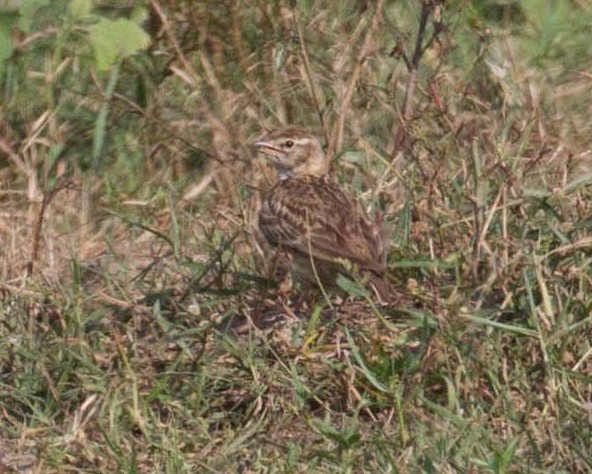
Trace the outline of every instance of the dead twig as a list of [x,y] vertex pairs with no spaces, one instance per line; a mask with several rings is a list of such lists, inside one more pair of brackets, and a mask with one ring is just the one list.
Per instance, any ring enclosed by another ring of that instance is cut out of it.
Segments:
[[375,8],[370,25],[367,31],[361,48],[359,52],[355,66],[349,81],[348,86],[340,104],[340,112],[338,116],[337,122],[333,128],[330,142],[327,153],[330,157],[336,152],[340,151],[343,143],[343,130],[345,125],[345,121],[351,102],[355,88],[359,80],[363,66],[369,54],[371,46],[371,39],[378,26],[381,11],[385,0],[379,0]]
[[41,236],[41,232],[46,210],[53,199],[60,191],[67,189],[72,189],[76,184],[74,180],[70,179],[61,179],[49,193],[45,194],[38,213],[33,231],[32,246],[31,257],[26,267],[26,276],[29,277],[33,276],[34,264],[38,259]]
[[408,69],[409,77],[405,91],[403,103],[402,112],[399,116],[399,120],[395,122],[393,133],[394,139],[390,154],[392,162],[403,148],[407,139],[406,124],[411,118],[412,114],[412,102],[415,90],[417,79],[417,74],[421,60],[425,52],[433,43],[442,31],[442,27],[439,21],[435,22],[434,32],[427,42],[424,43],[428,21],[430,17],[435,11],[439,11],[440,6],[434,2],[429,0],[424,0],[422,6],[419,23],[419,27],[415,43],[415,48],[410,60],[403,51],[401,54]]
[[194,69],[187,59],[173,33],[167,17],[159,4],[156,0],[150,0],[150,4],[153,10],[160,20],[166,36],[173,47],[179,60],[183,66],[186,72],[191,78],[194,87],[198,86],[200,82],[199,78]]
[[320,102],[316,92],[315,84],[312,78],[312,70],[305,40],[297,10],[294,3],[293,14],[293,19],[298,35],[299,42],[301,49],[304,65],[311,96],[313,100],[317,114],[318,114],[324,137],[325,143],[329,144],[329,140],[328,127],[324,119],[323,112],[321,109]]

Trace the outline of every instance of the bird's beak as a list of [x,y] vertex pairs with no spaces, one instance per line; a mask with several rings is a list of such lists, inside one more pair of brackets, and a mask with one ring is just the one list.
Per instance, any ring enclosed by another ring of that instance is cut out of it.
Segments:
[[279,157],[280,150],[276,148],[273,144],[265,140],[261,140],[254,143],[254,146],[257,151],[262,154],[266,158],[271,160],[276,161]]
[[271,143],[264,140],[261,140],[254,143],[254,147],[258,150],[265,149],[272,149],[274,148],[272,144]]

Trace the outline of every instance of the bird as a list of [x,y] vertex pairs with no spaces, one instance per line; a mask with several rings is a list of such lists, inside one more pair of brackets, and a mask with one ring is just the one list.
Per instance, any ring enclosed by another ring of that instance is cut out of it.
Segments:
[[337,288],[336,280],[338,275],[353,276],[357,274],[368,280],[380,302],[388,302],[390,289],[387,271],[387,259],[388,235],[381,216],[377,214],[374,220],[369,217],[361,205],[329,176],[330,157],[326,156],[318,138],[308,129],[291,126],[270,131],[254,144],[257,153],[275,166],[277,181],[263,198],[258,214],[258,226],[265,239],[272,247],[287,253],[293,258],[292,272],[295,278],[308,286],[320,284],[323,290]]

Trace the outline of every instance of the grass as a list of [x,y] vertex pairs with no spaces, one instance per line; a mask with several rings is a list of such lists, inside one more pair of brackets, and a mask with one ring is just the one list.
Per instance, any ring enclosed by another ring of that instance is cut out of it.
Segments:
[[[189,7],[149,4],[150,47],[107,72],[96,71],[84,45],[63,47],[56,40],[69,34],[48,5],[42,21],[54,21],[59,35],[41,23],[24,35],[31,40],[5,62],[5,103],[0,110],[1,152],[7,159],[0,172],[0,472],[493,472],[592,472],[592,403],[590,185],[592,181],[588,29],[592,12],[584,3],[561,1],[546,11],[541,0],[502,2],[492,1],[446,4],[434,10],[417,2],[300,2],[297,7],[258,1],[238,7],[222,2],[199,2]],[[369,209],[384,211],[393,233],[388,267],[401,303],[391,307],[375,306],[356,282],[341,282],[355,296],[338,305],[298,305],[295,287],[277,282],[268,253],[253,225],[259,196],[274,177],[253,156],[249,146],[263,128],[287,123],[310,124],[332,149],[334,176]]]

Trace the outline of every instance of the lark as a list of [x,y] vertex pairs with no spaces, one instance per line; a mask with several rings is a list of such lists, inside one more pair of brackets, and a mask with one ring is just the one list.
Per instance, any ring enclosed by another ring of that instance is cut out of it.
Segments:
[[371,220],[358,202],[329,177],[329,157],[325,156],[319,140],[310,132],[302,128],[290,127],[271,131],[255,144],[256,150],[274,165],[277,173],[277,182],[266,195],[258,215],[258,224],[261,232],[271,246],[290,254],[293,258],[293,272],[297,279],[308,285],[321,285],[327,289],[335,289],[337,275],[341,273],[351,277],[356,272],[368,280],[381,301],[387,301],[390,289],[387,273],[386,250],[386,233],[380,217]]

